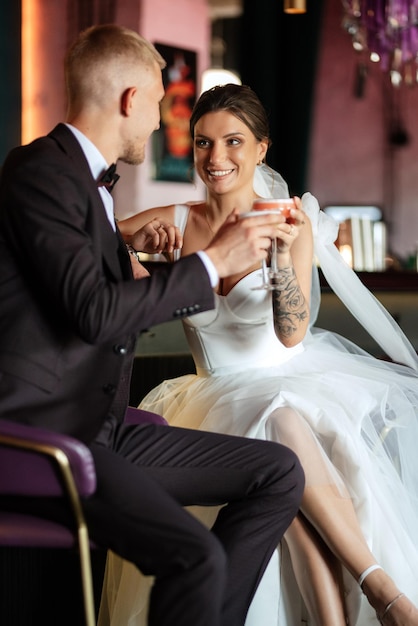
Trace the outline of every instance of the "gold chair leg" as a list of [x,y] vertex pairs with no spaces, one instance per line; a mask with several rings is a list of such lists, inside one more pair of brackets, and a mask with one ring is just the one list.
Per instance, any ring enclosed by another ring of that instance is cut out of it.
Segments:
[[86,626],[96,626],[93,585],[92,577],[90,548],[88,534],[86,526],[83,526],[78,529],[78,534],[80,557],[81,574],[85,614],[85,620]]

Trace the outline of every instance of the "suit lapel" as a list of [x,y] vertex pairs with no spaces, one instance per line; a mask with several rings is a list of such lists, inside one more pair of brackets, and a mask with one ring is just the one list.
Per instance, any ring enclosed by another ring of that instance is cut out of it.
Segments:
[[90,201],[94,215],[95,232],[91,235],[95,241],[99,235],[102,256],[107,268],[116,280],[132,278],[132,272],[129,257],[123,239],[116,225],[116,236],[110,224],[98,189],[97,182],[92,176],[90,168],[83,151],[73,133],[63,124],[58,124],[48,135],[59,143],[72,162],[82,185],[87,187]]

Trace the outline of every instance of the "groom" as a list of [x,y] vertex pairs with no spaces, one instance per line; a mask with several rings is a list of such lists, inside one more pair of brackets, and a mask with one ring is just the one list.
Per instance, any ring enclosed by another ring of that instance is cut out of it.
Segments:
[[[243,270],[264,258],[275,228],[274,216],[228,223],[205,250],[159,268],[148,277],[134,281],[130,261],[113,216],[113,200],[102,176],[108,165],[119,160],[136,165],[143,161],[146,141],[160,123],[159,104],[164,94],[161,71],[165,63],[152,45],[132,31],[113,25],[92,27],[80,35],[67,54],[65,66],[69,108],[66,124],[60,124],[47,136],[12,151],[3,166],[0,193],[0,417],[67,433],[85,442],[93,453],[98,483],[95,495],[83,503],[91,537],[96,543],[135,563],[142,572],[155,576],[148,622],[154,626],[241,626],[258,583],[272,553],[298,509],[304,481],[300,465],[293,452],[277,444],[154,425],[123,424],[136,337],[141,330],[159,323],[214,307],[213,289],[221,277]],[[211,533],[185,510],[184,504],[224,504]],[[51,509],[44,515],[60,515]]]

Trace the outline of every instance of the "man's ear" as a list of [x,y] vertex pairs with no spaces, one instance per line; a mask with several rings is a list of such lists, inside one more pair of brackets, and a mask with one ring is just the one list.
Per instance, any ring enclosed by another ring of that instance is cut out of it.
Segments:
[[121,100],[121,114],[125,117],[129,117],[132,107],[134,98],[136,94],[136,87],[129,87],[122,93]]

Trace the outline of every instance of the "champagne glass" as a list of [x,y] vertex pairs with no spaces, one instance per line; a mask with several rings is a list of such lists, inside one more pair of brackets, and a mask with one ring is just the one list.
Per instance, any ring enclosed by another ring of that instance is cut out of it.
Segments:
[[[252,211],[241,215],[241,217],[247,217],[256,216],[262,214],[282,214],[286,218],[286,222],[290,224],[296,223],[294,219],[291,215],[291,208],[295,208],[294,200],[291,198],[278,199],[270,198],[258,198],[253,201],[253,206]],[[270,268],[268,268],[265,260],[262,261],[262,284],[258,287],[252,289],[257,289],[274,290],[273,279],[277,272],[277,238],[272,239]]]

